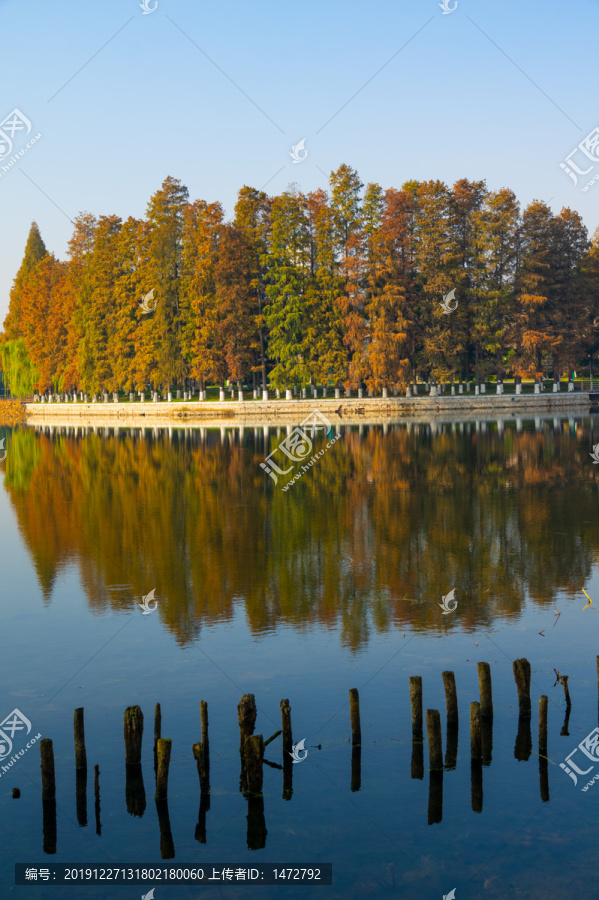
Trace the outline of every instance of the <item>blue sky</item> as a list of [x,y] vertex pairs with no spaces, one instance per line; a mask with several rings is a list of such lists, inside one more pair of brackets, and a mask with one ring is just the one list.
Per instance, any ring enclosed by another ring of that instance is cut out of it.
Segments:
[[[0,0],[3,64],[0,121],[17,108],[32,122],[31,134],[15,133],[12,156],[39,132],[43,136],[4,173],[0,159],[0,322],[8,309],[8,292],[21,261],[29,226],[36,219],[48,249],[63,259],[77,212],[144,216],[148,199],[168,174],[188,185],[191,199],[219,200],[231,216],[238,188],[246,184],[277,194],[295,181],[302,190],[326,188],[328,172],[345,162],[357,169],[363,182],[398,187],[408,179],[485,179],[490,189],[512,187],[523,205],[535,198],[547,201],[556,213],[565,205],[579,210],[591,234],[599,222],[599,182],[583,193],[558,165],[599,123],[599,107],[596,97],[596,45],[599,26],[599,0],[526,0],[457,0],[456,10],[444,16],[437,0],[373,0],[369,2],[315,0],[200,3],[195,0],[158,0],[156,11],[144,15],[137,0],[47,3]],[[294,165],[288,151],[304,137],[308,157]],[[599,166],[577,154],[575,162],[597,175]]]

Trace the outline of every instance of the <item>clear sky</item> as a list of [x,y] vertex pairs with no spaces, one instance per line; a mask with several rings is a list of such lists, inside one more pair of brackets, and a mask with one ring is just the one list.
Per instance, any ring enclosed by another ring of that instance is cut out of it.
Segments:
[[[599,171],[599,164],[578,153],[573,159],[579,168],[593,170],[576,185],[558,165],[599,123],[596,73],[599,0],[458,0],[454,11],[444,15],[438,0],[294,0],[219,1],[157,0],[157,9],[144,15],[138,0],[42,2],[38,0],[0,0],[0,31],[3,37],[0,122],[17,107],[31,123],[31,132],[15,131],[12,153],[0,163],[0,323],[8,308],[8,292],[21,261],[30,223],[36,219],[48,249],[63,259],[77,212],[143,217],[148,199],[168,175],[181,179],[194,199],[219,200],[231,216],[238,189],[245,184],[276,194],[295,181],[303,191],[327,187],[327,174],[344,162],[358,169],[362,181],[397,187],[409,179],[485,179],[489,188],[512,187],[523,205],[538,197],[558,212],[565,205],[579,210],[591,234],[599,222],[599,181],[585,193],[580,188]],[[290,148],[304,138],[308,156],[293,164]],[[5,172],[2,167],[38,133],[42,136]]]

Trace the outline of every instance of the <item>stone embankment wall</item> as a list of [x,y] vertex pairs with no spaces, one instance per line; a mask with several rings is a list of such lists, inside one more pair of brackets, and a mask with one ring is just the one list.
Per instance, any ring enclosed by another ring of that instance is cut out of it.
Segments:
[[316,408],[332,422],[349,424],[375,420],[450,418],[482,418],[535,416],[551,414],[587,414],[591,407],[590,394],[577,393],[466,396],[450,397],[335,399],[326,398],[261,401],[191,402],[179,401],[154,403],[150,402],[46,403],[25,403],[27,424],[55,424],[64,423],[105,426],[169,426],[213,423],[298,424]]

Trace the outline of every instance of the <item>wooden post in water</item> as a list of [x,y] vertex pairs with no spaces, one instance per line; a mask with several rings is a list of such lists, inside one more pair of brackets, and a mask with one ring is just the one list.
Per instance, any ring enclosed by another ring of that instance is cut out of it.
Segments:
[[530,685],[530,679],[531,675],[530,664],[526,658],[518,659],[513,662],[513,670],[517,688],[519,708],[519,716],[522,718],[530,718],[531,714]]
[[427,736],[429,751],[429,768],[432,770],[443,770],[442,744],[441,727],[440,713],[436,710],[426,710],[426,718]]
[[247,735],[245,742],[245,757],[247,788],[249,794],[257,795],[262,793],[263,777],[263,767],[264,743],[262,735]]
[[43,819],[43,849],[45,853],[52,854],[56,853],[57,830],[56,821],[55,776],[53,745],[51,739],[42,739],[40,744],[42,791]]
[[480,701],[480,715],[483,717],[493,717],[493,711],[492,688],[490,664],[486,662],[478,662],[477,665],[479,685]]
[[548,705],[548,696],[542,695],[539,701],[539,733],[538,740],[540,791],[542,802],[549,802],[549,797],[548,767],[547,750],[547,727]]
[[430,825],[442,822],[443,796],[443,770],[431,770],[429,773],[429,789],[428,812],[428,824]]
[[470,732],[471,754],[471,760],[480,760],[482,756],[481,727],[481,707],[480,703],[475,701],[470,703]]
[[141,755],[143,732],[143,714],[141,709],[138,705],[127,707],[124,713],[124,734],[126,757],[126,765],[136,765],[141,763]]
[[564,691],[566,702],[566,706],[569,710],[571,706],[571,701],[569,691],[568,682],[569,676],[560,676],[560,678]]
[[422,690],[422,678],[419,676],[411,676],[409,680],[412,717],[412,737],[413,741],[423,741],[423,713]]
[[94,764],[94,786],[95,808],[96,834],[101,836],[100,804],[100,796],[99,777],[100,773],[99,764]]
[[87,762],[85,742],[84,717],[84,708],[77,708],[74,712],[74,730],[75,752],[75,765],[76,769],[87,769]]
[[159,825],[160,835],[160,850],[162,859],[171,859],[175,857],[175,851],[170,822],[168,807],[168,802],[166,798],[155,800]]
[[192,749],[193,755],[196,761],[200,783],[201,794],[208,794],[210,790],[209,763],[207,749],[203,742],[193,744]]
[[201,738],[202,743],[205,748],[206,756],[208,759],[209,749],[208,718],[208,706],[207,701],[202,700],[200,703]]
[[457,699],[457,695],[454,672],[450,671],[443,671],[442,676],[445,690],[447,723],[453,725],[459,724],[458,706]]
[[168,778],[172,744],[172,740],[160,738],[157,742],[157,753],[158,763],[156,777],[156,786],[155,801],[166,800],[168,791]]
[[74,712],[74,732],[75,754],[76,782],[76,812],[79,825],[83,827],[87,826],[87,761],[85,743],[84,720],[84,708],[77,708]]
[[282,726],[282,752],[285,754],[292,752],[293,742],[292,737],[291,718],[290,713],[291,711],[288,699],[282,699],[280,703]]
[[244,694],[241,699],[237,707],[240,732],[240,755],[241,761],[240,784],[240,791],[247,792],[247,781],[245,755],[246,738],[253,735],[257,713],[254,694]]
[[361,730],[360,719],[359,696],[358,690],[355,687],[349,690],[349,698],[352,740],[352,747],[356,747],[361,746]]
[[156,774],[157,768],[157,743],[161,736],[161,708],[160,703],[155,703],[154,722],[154,742],[153,746],[154,764],[154,769]]
[[55,770],[53,748],[52,740],[43,738],[40,743],[41,767],[42,791],[42,800],[55,800]]

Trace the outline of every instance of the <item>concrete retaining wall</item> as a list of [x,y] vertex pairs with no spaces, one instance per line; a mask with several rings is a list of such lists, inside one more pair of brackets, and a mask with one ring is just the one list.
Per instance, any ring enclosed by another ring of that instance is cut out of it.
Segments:
[[587,414],[591,408],[590,394],[574,393],[530,395],[510,395],[406,398],[322,399],[258,401],[196,402],[177,401],[173,402],[69,403],[25,403],[27,424],[70,423],[80,425],[165,426],[236,422],[241,423],[299,423],[314,410],[318,410],[332,422],[357,422],[371,420],[429,419],[433,417],[454,418],[475,418],[553,414]]

